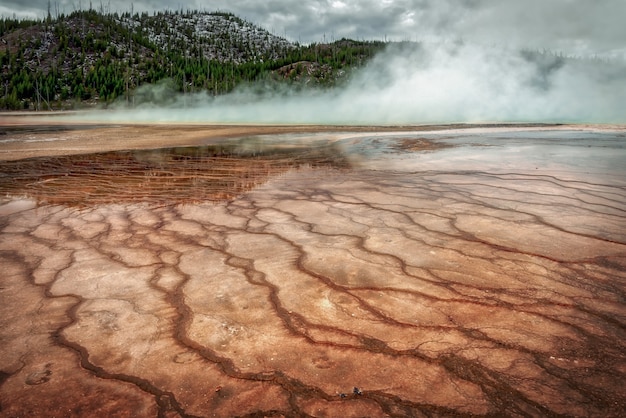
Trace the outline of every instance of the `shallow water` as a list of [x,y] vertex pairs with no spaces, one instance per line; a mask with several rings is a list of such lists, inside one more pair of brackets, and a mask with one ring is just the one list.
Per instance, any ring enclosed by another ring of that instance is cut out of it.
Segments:
[[[54,169],[72,167],[47,182],[30,174],[46,160],[16,162],[35,186],[14,189],[0,207],[0,258],[3,269],[0,293],[0,398],[6,415],[33,415],[232,416],[387,416],[516,415],[623,416],[626,412],[624,381],[626,374],[626,158],[623,133],[560,131],[467,132],[451,133],[354,134],[316,135],[314,148],[288,136],[248,138],[234,144],[253,144],[235,155],[231,142],[223,163],[207,148],[57,158]],[[155,199],[145,197],[149,186],[128,188],[130,173],[184,176],[184,180]],[[201,189],[213,190],[216,183],[198,184],[202,176],[217,174],[222,163],[230,166],[220,198],[198,197]],[[232,188],[232,179],[256,164],[264,166],[247,188]],[[91,181],[111,185],[102,201],[88,197]],[[70,177],[76,183],[71,201],[54,201],[51,196],[61,194]],[[4,167],[2,184],[18,182]],[[83,173],[75,167],[90,162]]]
[[79,206],[108,203],[136,202],[170,204],[227,200],[248,191],[271,178],[292,169],[302,167],[348,167],[349,163],[332,143],[317,143],[311,141],[305,145],[291,141],[285,142],[264,141],[254,138],[245,138],[240,140],[214,145],[103,152],[98,153],[36,158],[0,162],[0,193],[9,196],[20,196],[34,199],[41,203],[52,203]]
[[[626,179],[626,134],[618,132],[547,131],[541,131],[482,133],[470,135],[465,134],[451,135],[444,133],[418,136],[424,139],[454,146],[449,148],[426,153],[418,156],[399,156],[392,158],[401,161],[392,168],[400,170],[490,170],[495,171],[522,170],[547,170],[573,176],[588,176],[602,181],[603,176],[612,182],[623,183]],[[388,161],[368,166],[379,168],[389,167]]]

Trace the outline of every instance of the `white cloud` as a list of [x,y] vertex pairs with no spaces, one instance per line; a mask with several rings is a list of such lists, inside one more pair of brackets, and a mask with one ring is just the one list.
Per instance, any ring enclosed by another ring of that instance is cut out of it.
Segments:
[[176,121],[272,123],[357,124],[384,124],[470,122],[553,122],[626,123],[626,74],[626,64],[587,60],[571,60],[548,54],[522,54],[515,51],[464,44],[428,44],[421,48],[392,49],[377,57],[344,88],[325,92],[299,92],[285,91],[263,96],[243,88],[229,95],[213,98],[203,94],[181,98],[178,104],[163,110],[151,107],[129,112],[107,113],[108,117],[125,119],[130,117],[145,121]]

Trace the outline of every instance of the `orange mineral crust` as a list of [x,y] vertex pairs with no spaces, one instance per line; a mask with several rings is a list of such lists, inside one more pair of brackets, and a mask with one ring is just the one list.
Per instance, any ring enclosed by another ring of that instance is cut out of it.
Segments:
[[545,129],[538,130],[403,132],[318,132],[310,139],[287,133],[224,140],[210,146],[42,155],[0,162],[0,416],[162,416],[166,417],[255,416],[383,417],[388,416],[623,416],[626,412],[626,186],[623,131]]

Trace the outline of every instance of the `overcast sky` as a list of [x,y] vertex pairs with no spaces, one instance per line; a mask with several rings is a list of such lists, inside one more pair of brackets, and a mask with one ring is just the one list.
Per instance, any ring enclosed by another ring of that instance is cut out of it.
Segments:
[[[370,40],[454,41],[461,39],[468,42],[507,47],[556,50],[568,54],[626,57],[626,0],[262,0],[219,0],[213,1],[183,0],[92,0],[92,7],[98,9],[102,6],[118,12],[130,11],[131,5],[136,12],[164,10],[191,9],[228,11],[291,40],[304,43],[330,41],[345,37]],[[46,15],[48,0],[1,0],[0,14],[7,16],[41,18]],[[56,6],[60,12],[69,13],[81,7],[89,8],[90,0],[50,0],[53,14]]]

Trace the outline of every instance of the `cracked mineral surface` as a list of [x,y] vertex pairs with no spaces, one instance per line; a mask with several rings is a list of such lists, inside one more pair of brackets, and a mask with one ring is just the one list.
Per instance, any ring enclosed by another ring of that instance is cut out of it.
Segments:
[[[626,133],[622,128],[566,127],[474,129],[392,132],[369,131],[275,132],[210,142],[148,148],[139,127],[128,136],[128,146],[94,150],[51,144],[66,135],[78,144],[108,133],[105,128],[29,132],[9,131],[4,137],[0,176],[0,416],[372,416],[625,416],[626,410]],[[13,158],[23,144],[31,158]]]

